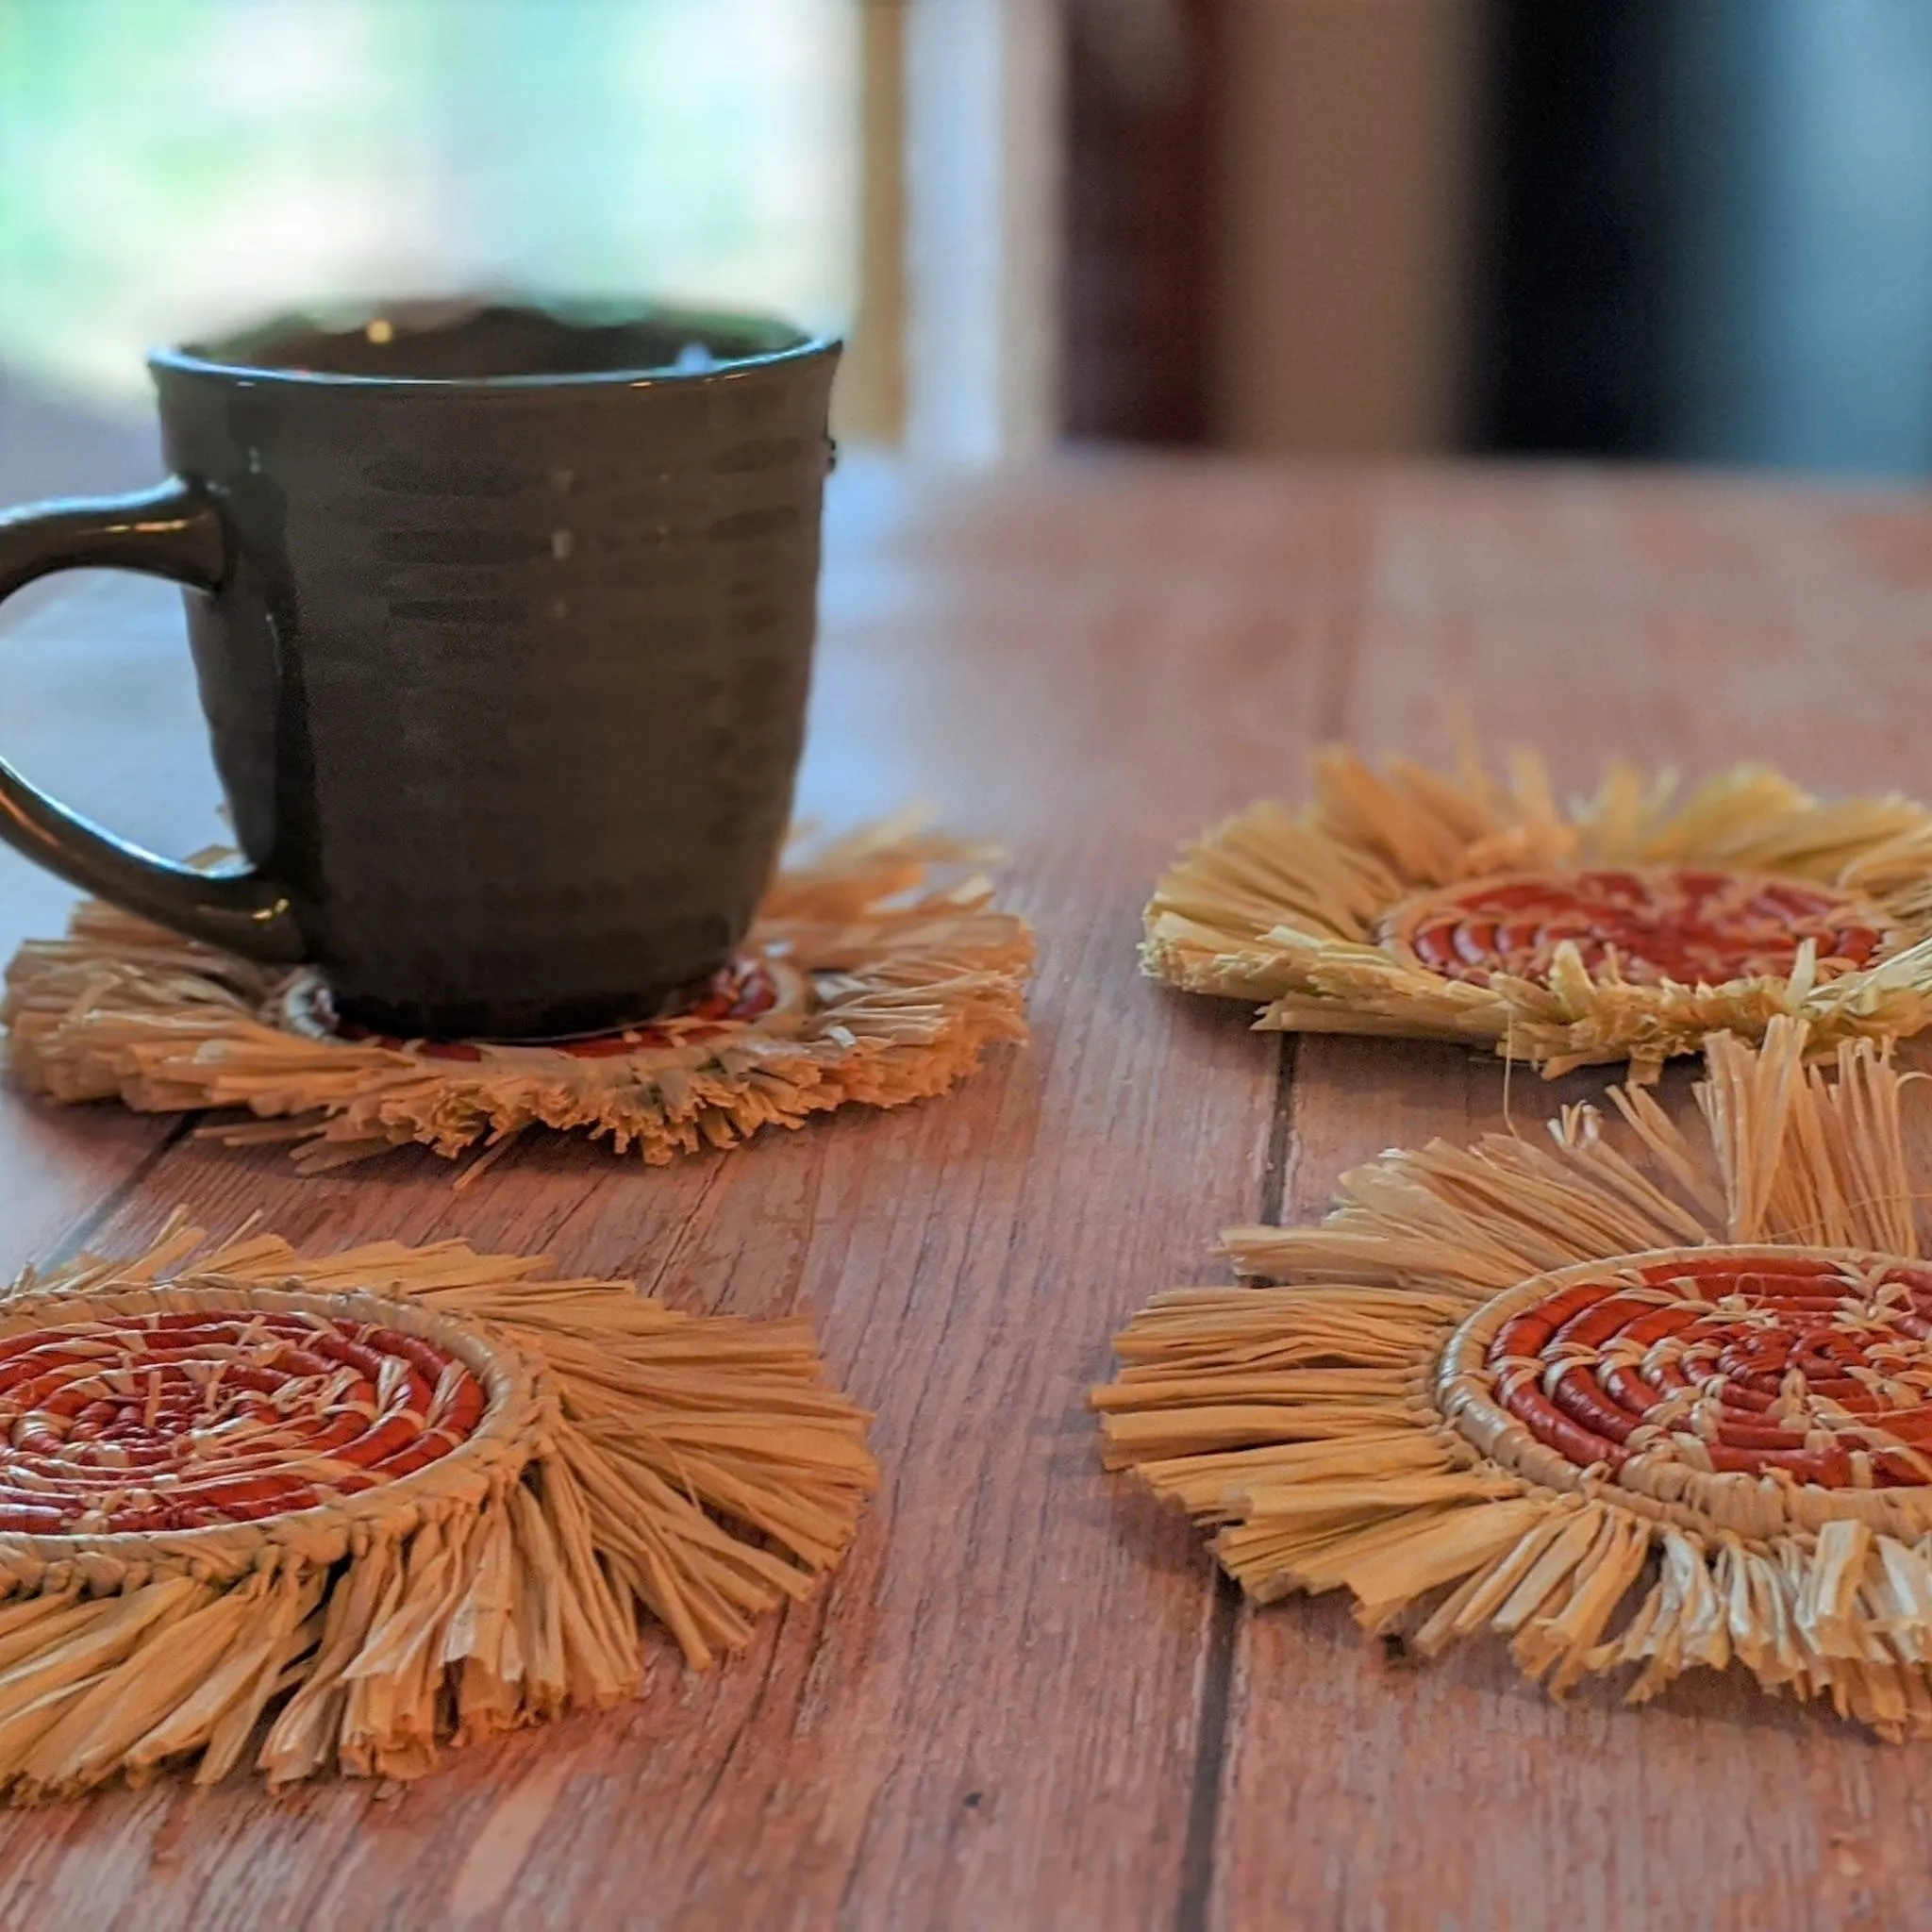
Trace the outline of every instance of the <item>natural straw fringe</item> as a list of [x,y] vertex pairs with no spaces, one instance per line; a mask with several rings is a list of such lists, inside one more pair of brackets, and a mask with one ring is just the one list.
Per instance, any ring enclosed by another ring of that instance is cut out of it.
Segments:
[[[1219,1558],[1256,1601],[1346,1587],[1366,1629],[1401,1635],[1424,1657],[1487,1630],[1508,1636],[1521,1667],[1560,1694],[1589,1674],[1630,1668],[1629,1700],[1645,1701],[1690,1666],[1741,1663],[1768,1689],[1824,1698],[1890,1740],[1932,1735],[1932,1487],[1845,1487],[1709,1469],[1693,1402],[1679,1429],[1617,1468],[1566,1461],[1502,1407],[1479,1365],[1504,1320],[1580,1280],[1609,1283],[1628,1302],[1673,1301],[1638,1286],[1642,1265],[1795,1265],[1807,1251],[1866,1281],[1921,1254],[1899,1120],[1901,1075],[1868,1042],[1840,1042],[1834,1078],[1806,1064],[1805,1028],[1781,1017],[1757,1053],[1725,1035],[1712,1038],[1695,1129],[1681,1133],[1641,1090],[1613,1096],[1638,1144],[1631,1158],[1611,1147],[1592,1108],[1567,1109],[1541,1148],[1507,1136],[1386,1155],[1344,1177],[1340,1205],[1319,1226],[1231,1229],[1223,1245],[1241,1274],[1293,1283],[1160,1294],[1119,1338],[1120,1377],[1095,1392],[1107,1459],[1216,1528]],[[1886,1441],[1818,1401],[1829,1441]],[[1893,1357],[1922,1405],[1926,1376],[1917,1345]],[[1548,1387],[1593,1351],[1578,1348],[1548,1374]]]
[[440,1747],[631,1696],[641,1684],[650,1621],[664,1624],[695,1667],[748,1641],[755,1616],[809,1592],[844,1552],[875,1477],[861,1411],[825,1384],[807,1324],[681,1315],[615,1281],[545,1279],[541,1261],[476,1254],[457,1241],[413,1249],[388,1242],[315,1259],[258,1232],[200,1256],[203,1235],[176,1222],[145,1255],[120,1261],[86,1257],[45,1276],[25,1275],[0,1301],[0,1332],[172,1307],[297,1308],[428,1332],[481,1371],[492,1393],[483,1424],[467,1442],[410,1476],[318,1507],[199,1531],[0,1537],[0,1783],[17,1802],[75,1793],[124,1773],[138,1782],[167,1761],[194,1762],[197,1782],[215,1782],[248,1755],[274,1784],[326,1770],[409,1778],[432,1768]]
[[[1250,807],[1187,849],[1160,880],[1145,913],[1144,968],[1186,991],[1267,1002],[1257,1024],[1265,1029],[1434,1038],[1477,1044],[1538,1065],[1552,1077],[1583,1064],[1629,1061],[1633,1079],[1651,1080],[1666,1058],[1696,1052],[1707,1035],[1726,1030],[1756,1041],[1777,1016],[1803,1017],[1818,1052],[1848,1038],[1904,1038],[1932,1021],[1932,813],[1896,795],[1824,805],[1772,770],[1747,764],[1714,776],[1679,800],[1673,780],[1613,765],[1594,799],[1559,812],[1541,759],[1520,752],[1500,785],[1471,761],[1455,780],[1399,758],[1379,774],[1342,748],[1319,757],[1313,802],[1298,816],[1271,802]],[[1856,895],[1886,917],[1889,943],[1873,966],[1821,981],[1804,958],[1789,977],[1762,976],[1713,986],[1643,985],[1588,971],[1573,943],[1557,947],[1547,985],[1499,973],[1486,985],[1442,977],[1379,941],[1382,921],[1418,893],[1456,882],[1527,871],[1605,866],[1707,868],[1803,879]]]
[[294,982],[90,901],[77,910],[65,941],[28,941],[11,963],[1,1018],[8,1027],[14,1073],[30,1089],[64,1103],[115,1097],[141,1112],[244,1108],[266,1124],[208,1129],[230,1145],[288,1139],[303,1170],[331,1168],[416,1141],[452,1158],[481,1142],[499,1151],[528,1126],[588,1132],[657,1165],[709,1148],[732,1148],[764,1126],[798,1127],[813,1115],[851,1103],[884,1108],[939,1094],[976,1069],[989,1043],[1024,1039],[1024,990],[1034,949],[1025,922],[992,906],[991,883],[977,874],[943,891],[926,886],[933,867],[978,863],[986,853],[891,822],[788,864],[770,891],[747,949],[807,977],[805,1009],[729,1025],[717,1037],[593,1058],[531,1046],[490,1047],[467,1062],[298,1032],[277,1022]]

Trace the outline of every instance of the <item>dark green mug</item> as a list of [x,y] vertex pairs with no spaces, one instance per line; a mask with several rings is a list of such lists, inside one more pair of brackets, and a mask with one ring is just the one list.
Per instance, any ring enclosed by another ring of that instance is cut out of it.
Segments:
[[314,962],[344,1021],[403,1037],[542,1038],[591,1032],[641,1018],[719,966],[744,934],[784,838],[802,739],[813,641],[829,391],[840,347],[774,322],[667,311],[504,304],[392,305],[343,323],[290,322],[152,357],[170,482],[135,497],[43,505],[0,517],[0,597],[50,571],[128,568],[181,582],[203,705],[246,868],[208,875],[141,852],[85,822],[0,765],[0,835],[60,875],[162,924],[263,962]]

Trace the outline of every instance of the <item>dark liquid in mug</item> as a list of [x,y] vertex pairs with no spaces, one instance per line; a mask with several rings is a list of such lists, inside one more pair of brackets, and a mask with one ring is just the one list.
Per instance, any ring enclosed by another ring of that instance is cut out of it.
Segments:
[[308,322],[276,322],[216,342],[190,345],[188,352],[225,365],[316,375],[407,381],[473,381],[581,375],[611,380],[682,373],[794,349],[808,339],[779,324],[762,327],[704,315],[658,311],[646,318],[584,306],[400,304],[383,317],[337,325]]

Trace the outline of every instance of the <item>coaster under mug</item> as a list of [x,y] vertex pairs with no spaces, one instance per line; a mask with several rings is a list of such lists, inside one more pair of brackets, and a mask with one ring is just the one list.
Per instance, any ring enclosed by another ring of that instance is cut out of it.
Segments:
[[915,830],[902,819],[789,856],[736,958],[684,1008],[645,1025],[554,1043],[416,1041],[348,1030],[329,1012],[325,986],[308,968],[275,970],[167,933],[96,901],[79,907],[66,940],[26,941],[8,968],[4,1019],[11,1071],[30,1090],[63,1103],[113,1098],[142,1112],[246,1108],[256,1120],[220,1122],[201,1131],[230,1145],[288,1141],[299,1167],[315,1172],[419,1142],[451,1158],[480,1149],[458,1181],[471,1182],[527,1128],[587,1133],[653,1163],[740,1144],[765,1126],[792,1127],[847,1104],[885,1108],[942,1092],[974,1071],[991,1043],[1022,1040],[1034,941],[1024,920],[994,905],[985,849]]

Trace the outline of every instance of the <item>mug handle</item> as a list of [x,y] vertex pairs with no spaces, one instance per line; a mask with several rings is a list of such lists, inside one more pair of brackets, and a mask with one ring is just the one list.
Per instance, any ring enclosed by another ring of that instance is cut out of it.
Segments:
[[[91,824],[32,785],[0,759],[0,838],[61,878],[165,927],[263,963],[293,964],[304,952],[287,894],[261,872],[248,868],[208,874],[152,855]],[[208,592],[218,588],[226,571],[227,543],[220,512],[209,496],[178,479],[125,496],[52,502],[0,514],[0,599],[44,575],[77,568],[123,569],[157,575]]]

